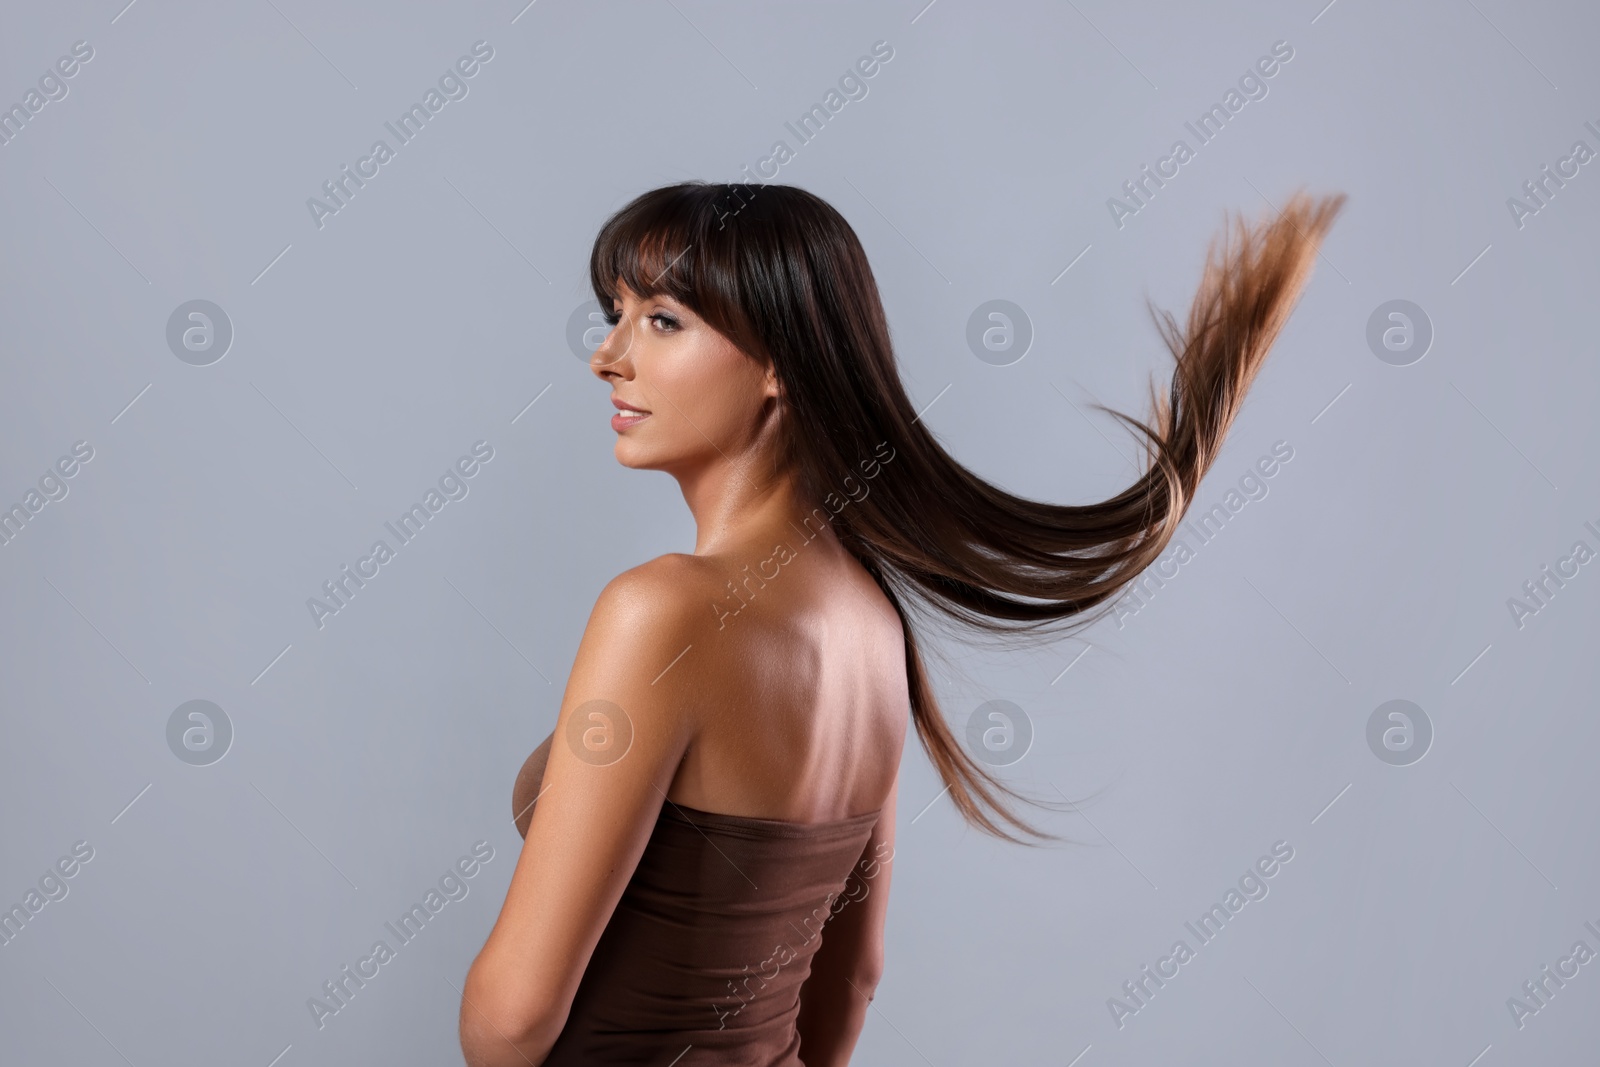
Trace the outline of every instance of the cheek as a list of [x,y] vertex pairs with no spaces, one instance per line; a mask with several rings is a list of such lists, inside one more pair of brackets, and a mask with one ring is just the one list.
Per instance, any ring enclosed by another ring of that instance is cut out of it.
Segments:
[[667,406],[680,416],[709,432],[711,426],[726,427],[744,423],[761,403],[761,373],[754,362],[724,341],[689,345],[657,364],[653,385],[670,402]]

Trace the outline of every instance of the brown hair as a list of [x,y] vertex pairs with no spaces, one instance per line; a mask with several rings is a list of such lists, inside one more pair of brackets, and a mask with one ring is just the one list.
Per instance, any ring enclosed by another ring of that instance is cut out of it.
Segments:
[[788,415],[780,462],[796,472],[804,499],[823,499],[838,478],[887,440],[895,471],[833,519],[840,540],[872,575],[902,620],[912,724],[965,820],[987,832],[1017,842],[985,809],[1031,836],[1055,839],[1011,813],[998,793],[1049,807],[1012,789],[964,750],[945,721],[926,673],[908,607],[923,605],[978,631],[1011,635],[1074,634],[1113,610],[1117,596],[1167,547],[1309,275],[1317,248],[1344,202],[1343,194],[1318,200],[1296,192],[1275,220],[1251,228],[1241,218],[1212,245],[1186,327],[1149,308],[1176,366],[1166,400],[1152,388],[1153,426],[1095,404],[1143,436],[1147,470],[1130,488],[1099,504],[1061,505],[1022,498],[987,482],[949,455],[919,419],[898,375],[880,296],[863,248],[848,222],[823,199],[794,186],[688,182],[650,190],[617,211],[599,231],[590,257],[590,285],[610,321],[618,278],[639,297],[665,294],[686,304],[744,352],[776,369]]

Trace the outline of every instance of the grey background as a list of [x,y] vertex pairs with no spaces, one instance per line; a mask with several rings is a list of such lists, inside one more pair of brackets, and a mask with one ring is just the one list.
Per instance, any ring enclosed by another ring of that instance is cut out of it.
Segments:
[[[1505,1002],[1600,923],[1594,687],[1600,565],[1590,563],[1520,629],[1506,601],[1600,522],[1594,312],[1599,162],[1591,162],[1520,229],[1505,202],[1600,122],[1594,9],[1558,3],[1115,3],[584,4],[179,3],[11,5],[0,41],[0,102],[15,102],[79,39],[95,56],[0,154],[5,388],[0,393],[0,503],[15,503],[80,439],[95,455],[0,555],[5,657],[0,900],[11,905],[78,839],[95,855],[0,954],[1,1059],[13,1064],[458,1063],[456,989],[496,915],[520,845],[508,814],[514,772],[550,728],[587,611],[610,576],[694,540],[675,482],[615,463],[606,392],[565,344],[594,233],[607,214],[644,189],[690,177],[735,181],[879,39],[895,56],[777,176],[835,203],[862,236],[883,291],[905,382],[928,423],[961,461],[1011,490],[1067,503],[1104,499],[1132,478],[1133,441],[1090,403],[1144,415],[1147,380],[1169,370],[1142,300],[1184,313],[1225,209],[1260,219],[1297,187],[1351,194],[1301,302],[1198,496],[1208,509],[1280,440],[1295,456],[1137,615],[1040,650],[943,639],[937,679],[956,733],[984,700],[1014,700],[1034,722],[1033,749],[1005,773],[1044,796],[1107,791],[1084,812],[1042,818],[1084,845],[1030,851],[965,829],[915,739],[907,742],[885,975],[855,1058],[867,1064],[1563,1064],[1593,1061],[1600,1030],[1600,963],[1590,962],[1519,1030]],[[496,850],[469,888],[319,1031],[305,1003],[480,839]],[[479,439],[495,450],[469,487],[320,631],[304,605]],[[1295,49],[1268,87],[1120,230],[1105,204],[1280,39]],[[495,57],[320,230],[305,204],[480,39]],[[1106,1005],[1236,881],[1280,839],[1296,850],[1268,887],[1119,1029]],[[205,368],[179,361],[164,340],[169,315],[194,298],[223,307],[236,333],[227,356]],[[1025,359],[997,368],[967,349],[967,316],[992,298],[1024,307],[1036,336]],[[1420,304],[1436,331],[1425,359],[1397,368],[1367,348],[1367,317],[1393,298]],[[1436,734],[1424,760],[1393,767],[1367,747],[1368,716],[1396,697],[1423,707]],[[167,748],[168,716],[194,698],[217,702],[235,730],[223,760],[192,767]]]

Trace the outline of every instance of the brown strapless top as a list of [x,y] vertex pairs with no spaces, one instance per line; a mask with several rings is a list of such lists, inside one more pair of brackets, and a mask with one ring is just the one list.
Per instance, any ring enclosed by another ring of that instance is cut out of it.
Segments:
[[[830,822],[811,824],[709,812],[664,800],[655,828],[580,981],[566,1024],[543,1066],[630,1064],[682,1067],[802,1067],[796,1025],[800,991],[827,922],[882,810]],[[518,778],[536,797],[548,755],[548,743],[534,753]]]

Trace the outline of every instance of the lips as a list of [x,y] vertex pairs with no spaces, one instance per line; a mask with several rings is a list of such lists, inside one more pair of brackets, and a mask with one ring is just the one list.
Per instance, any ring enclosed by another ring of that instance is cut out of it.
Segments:
[[617,398],[613,397],[611,401],[615,407],[624,412],[636,412],[640,414],[649,414],[649,411],[626,403]]

